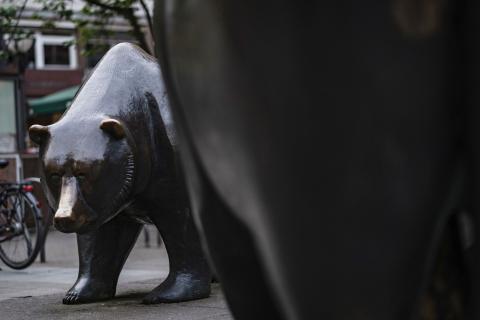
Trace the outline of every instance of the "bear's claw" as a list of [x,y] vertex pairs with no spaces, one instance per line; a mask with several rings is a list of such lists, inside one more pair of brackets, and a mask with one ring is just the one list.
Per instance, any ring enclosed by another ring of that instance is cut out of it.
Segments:
[[114,294],[93,295],[89,297],[85,296],[82,296],[80,292],[74,291],[69,291],[62,300],[63,304],[68,305],[97,302],[105,300],[110,299],[114,297]]
[[67,305],[81,303],[80,298],[78,292],[67,292],[67,293],[63,299],[62,302]]
[[[106,289],[100,290],[98,283],[95,284],[90,281],[86,282],[81,282],[80,281],[81,285],[78,283],[68,291],[62,301],[66,305],[89,303],[101,301],[113,298],[115,295],[115,290],[110,290]],[[92,288],[97,288],[93,291]]]

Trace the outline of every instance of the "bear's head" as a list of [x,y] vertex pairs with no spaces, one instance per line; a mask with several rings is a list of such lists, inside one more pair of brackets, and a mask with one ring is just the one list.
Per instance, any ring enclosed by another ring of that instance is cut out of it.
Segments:
[[[70,106],[59,121],[49,126],[34,125],[29,130],[31,139],[40,146],[42,181],[48,199],[52,207],[56,209],[54,223],[60,231],[84,233],[108,221],[133,201],[134,193],[138,194],[149,184],[153,162],[166,173],[167,162],[172,161],[167,155],[172,153],[175,137],[164,86],[159,80],[161,75],[157,62],[135,45],[124,43],[115,46],[107,52],[78,91]],[[162,154],[162,159],[157,158],[157,154]],[[134,158],[140,163],[136,167]]]
[[54,224],[59,231],[66,232],[73,232],[82,233],[94,229],[115,216],[128,202],[131,195],[134,177],[134,164],[128,129],[121,120],[105,117],[88,116],[73,123],[69,121],[60,121],[50,126],[33,125],[29,130],[30,138],[40,146],[40,152],[42,171],[42,181],[51,206],[56,209]]

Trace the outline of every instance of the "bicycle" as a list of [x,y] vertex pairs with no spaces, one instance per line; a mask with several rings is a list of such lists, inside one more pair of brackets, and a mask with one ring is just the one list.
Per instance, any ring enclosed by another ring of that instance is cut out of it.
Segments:
[[[45,236],[45,228],[43,224],[43,218],[39,207],[39,203],[33,195],[33,186],[31,182],[22,181],[18,183],[4,182],[0,182],[0,259],[8,266],[14,269],[24,269],[33,263],[42,247]],[[0,159],[0,170],[8,166],[8,161]]]

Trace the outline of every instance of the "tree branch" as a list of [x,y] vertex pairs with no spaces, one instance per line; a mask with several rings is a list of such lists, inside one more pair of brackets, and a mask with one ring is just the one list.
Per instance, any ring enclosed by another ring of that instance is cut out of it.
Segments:
[[85,0],[87,3],[101,7],[101,8],[117,12],[123,15],[124,13],[125,15],[128,10],[129,12],[129,8],[124,8],[116,6],[109,5],[102,2],[98,0]]
[[15,49],[15,50],[19,49],[17,47],[16,39],[12,39],[13,35],[18,32],[17,31],[18,27],[22,14],[26,7],[27,3],[28,0],[25,0],[22,5],[20,9],[16,18],[16,21],[11,33],[8,38],[8,42],[6,44],[7,51],[12,40],[14,41]]
[[[124,17],[128,21],[132,28],[132,32],[134,36],[138,41],[141,48],[150,54],[152,54],[145,38],[145,34],[143,33],[140,25],[132,7],[125,7],[110,5],[103,2],[99,0],[84,0],[89,4],[97,6],[101,8],[115,12]],[[149,24],[149,28],[153,29],[153,26],[151,24],[151,18],[149,12],[145,5],[144,9],[145,9],[147,19]],[[146,4],[141,2],[142,6]]]
[[149,48],[146,40],[144,32],[142,32],[141,27],[136,16],[135,16],[134,12],[132,8],[129,8],[125,14],[123,14],[124,18],[127,19],[132,27],[132,32],[135,37],[139,42],[140,47],[147,52],[147,53],[152,54],[152,53]]
[[140,3],[145,13],[145,16],[148,23],[150,33],[152,38],[153,38],[153,25],[151,16],[147,6],[144,0],[139,0]]
[[24,11],[28,0],[25,0],[23,3],[23,4],[20,10],[19,11],[18,15],[16,19],[17,19],[14,29],[16,29],[18,27],[23,11]]

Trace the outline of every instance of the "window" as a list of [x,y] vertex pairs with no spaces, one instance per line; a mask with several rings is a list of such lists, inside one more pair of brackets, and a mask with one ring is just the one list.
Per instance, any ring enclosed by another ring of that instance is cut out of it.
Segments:
[[15,152],[16,146],[16,129],[15,94],[15,82],[12,80],[0,80],[0,101],[3,103],[0,103],[0,153],[8,153]]
[[44,54],[45,56],[44,61],[45,65],[62,65],[69,66],[70,64],[69,49],[67,46],[57,45],[44,45]]
[[77,68],[77,55],[75,46],[70,44],[74,39],[74,37],[72,36],[44,35],[38,32],[35,35],[35,67],[38,69],[73,69]]

